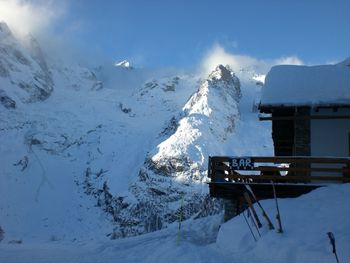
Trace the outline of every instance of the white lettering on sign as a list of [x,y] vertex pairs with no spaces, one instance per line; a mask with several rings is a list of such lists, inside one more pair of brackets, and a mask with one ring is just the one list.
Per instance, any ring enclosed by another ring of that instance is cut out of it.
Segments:
[[233,158],[231,161],[231,165],[232,169],[237,170],[250,170],[254,169],[254,163],[251,158]]

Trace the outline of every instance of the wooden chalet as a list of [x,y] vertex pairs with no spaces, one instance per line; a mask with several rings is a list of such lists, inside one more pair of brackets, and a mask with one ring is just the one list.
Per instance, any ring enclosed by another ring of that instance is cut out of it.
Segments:
[[259,199],[273,198],[272,181],[276,187],[277,197],[295,197],[311,191],[316,188],[332,183],[345,183],[350,181],[350,59],[340,64],[308,67],[304,66],[279,66],[273,67],[267,76],[262,91],[262,97],[259,109],[261,114],[260,121],[272,121],[272,137],[274,145],[274,157],[261,157],[257,156],[243,157],[214,156],[209,157],[208,174],[211,180],[209,184],[211,196],[232,200],[237,206],[238,212],[243,201],[243,193],[247,191],[248,185]]

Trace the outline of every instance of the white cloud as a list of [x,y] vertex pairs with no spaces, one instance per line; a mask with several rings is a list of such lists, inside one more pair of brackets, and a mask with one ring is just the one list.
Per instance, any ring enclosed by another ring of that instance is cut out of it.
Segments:
[[229,65],[234,71],[238,72],[242,68],[246,68],[259,64],[258,60],[252,57],[248,56],[241,55],[237,55],[229,53],[219,44],[216,44],[207,52],[202,60],[201,65],[202,72],[206,74],[212,71],[218,64]]
[[50,30],[50,28],[56,20],[64,14],[67,1],[52,1],[38,0],[34,1],[24,0],[0,0],[0,21],[3,21],[7,23],[12,31],[18,36],[22,36],[30,33],[36,35]]
[[284,57],[280,58],[275,61],[275,64],[280,65],[302,65],[304,64],[303,61],[298,58],[299,57],[294,56],[290,56],[288,57]]
[[258,74],[266,74],[272,66],[277,65],[283,64],[296,65],[302,65],[304,64],[302,60],[295,56],[281,57],[282,58],[261,60],[251,56],[229,53],[219,44],[215,44],[204,56],[201,62],[201,71],[205,76],[212,71],[218,64],[228,65],[237,73],[243,69],[246,70],[250,70]]

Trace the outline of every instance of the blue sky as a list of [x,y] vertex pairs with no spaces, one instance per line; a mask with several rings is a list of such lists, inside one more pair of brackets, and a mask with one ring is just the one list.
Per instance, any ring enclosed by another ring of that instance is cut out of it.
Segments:
[[48,1],[38,0],[31,1],[9,0],[0,0],[0,2],[15,2],[19,7],[25,3],[34,8],[46,8],[48,13],[54,13],[43,22],[51,24],[45,30],[61,37],[88,52],[102,55],[112,60],[128,59],[139,65],[155,67],[172,67],[191,68],[196,67],[207,53],[215,46],[220,46],[228,53],[248,56],[260,60],[271,60],[291,56],[297,57],[307,64],[325,63],[342,60],[350,56],[350,1],[330,0],[296,0],[292,1],[274,0],[247,0],[243,1],[225,0],[133,0],[80,0],[50,1],[50,4],[42,5]]
[[76,23],[81,23],[81,27],[77,32],[76,37],[97,51],[117,59],[129,58],[137,63],[153,66],[170,66],[189,67],[195,65],[201,58],[205,52],[215,44],[220,44],[229,52],[247,55],[260,59],[272,59],[285,56],[296,56],[308,63],[321,63],[340,60],[350,56],[350,1],[315,1],[281,1],[264,0],[256,1],[228,1],[185,0],[114,1],[78,0],[70,3],[69,12],[63,26]]

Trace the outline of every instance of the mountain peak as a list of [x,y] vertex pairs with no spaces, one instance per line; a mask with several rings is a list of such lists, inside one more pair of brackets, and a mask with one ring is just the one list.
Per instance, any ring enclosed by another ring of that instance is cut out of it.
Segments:
[[0,21],[0,38],[12,35],[12,33],[8,26],[4,21]]
[[234,74],[233,72],[228,65],[226,66],[222,66],[224,65],[220,64],[215,68],[216,69],[209,74],[209,79],[216,80],[223,79],[221,80],[227,81],[227,82],[231,80]]
[[128,60],[124,60],[120,62],[116,62],[115,65],[117,67],[119,67],[129,69],[133,69],[133,68]]
[[215,70],[210,73],[208,78],[207,81],[209,86],[215,88],[219,87],[224,88],[225,92],[228,90],[229,94],[239,100],[241,96],[240,85],[240,81],[229,66],[224,66],[221,64],[215,68]]

